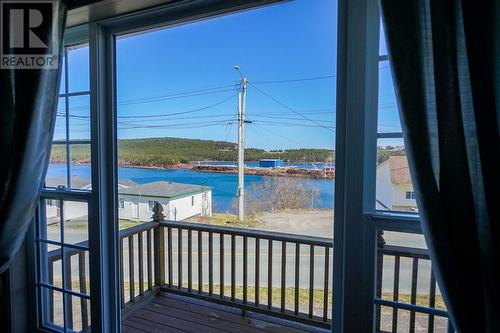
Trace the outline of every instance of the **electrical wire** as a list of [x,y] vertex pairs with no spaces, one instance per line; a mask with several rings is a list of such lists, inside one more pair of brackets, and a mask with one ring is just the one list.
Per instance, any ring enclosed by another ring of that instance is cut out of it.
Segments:
[[323,76],[304,78],[294,79],[282,80],[262,81],[252,81],[252,83],[257,84],[274,84],[279,83],[298,82],[307,81],[320,80],[325,79],[334,78],[337,76],[333,75],[326,75],[328,76]]
[[282,102],[268,93],[264,91],[252,83],[248,82],[249,84],[264,95],[271,99],[272,100],[276,103],[298,115],[303,118],[303,119],[313,123],[320,127],[321,127],[333,132],[332,128],[323,125],[318,122],[307,117]]

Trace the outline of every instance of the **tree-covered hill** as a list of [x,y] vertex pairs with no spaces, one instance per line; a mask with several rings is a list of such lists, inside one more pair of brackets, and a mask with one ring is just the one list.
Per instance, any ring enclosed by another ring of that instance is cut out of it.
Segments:
[[[194,161],[234,161],[237,157],[237,147],[234,143],[223,141],[204,140],[165,137],[161,138],[131,139],[122,139],[118,141],[119,164],[125,165],[148,166],[157,166],[172,165]],[[334,162],[334,151],[326,149],[293,149],[276,151],[268,151],[249,147],[245,151],[245,160],[253,161],[265,158],[279,158],[285,161],[294,162],[306,161],[323,162]],[[71,145],[71,161],[77,163],[88,163],[90,159],[90,145]],[[52,149],[51,162],[66,162],[66,151],[64,145],[54,145]]]

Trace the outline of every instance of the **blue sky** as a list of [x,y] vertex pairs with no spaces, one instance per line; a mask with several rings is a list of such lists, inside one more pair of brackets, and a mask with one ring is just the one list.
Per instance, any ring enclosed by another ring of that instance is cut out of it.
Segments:
[[[246,146],[268,149],[305,148],[334,148],[335,128],[335,97],[337,2],[330,0],[296,0],[284,3],[201,21],[119,38],[117,42],[117,93],[119,138],[127,138],[164,136],[235,141],[237,137],[237,126],[234,121],[237,109],[236,88],[240,76],[232,67],[238,64],[249,82],[247,98],[247,119],[254,123],[246,125]],[[400,131],[388,63],[381,62],[379,98],[379,131]],[[69,52],[69,84],[71,92],[88,90],[88,48],[81,48]],[[72,138],[88,138],[88,96],[70,98]],[[55,137],[60,138],[64,133],[63,118],[59,117]],[[64,100],[61,100],[59,110],[64,109]],[[381,53],[386,52],[382,42]]]

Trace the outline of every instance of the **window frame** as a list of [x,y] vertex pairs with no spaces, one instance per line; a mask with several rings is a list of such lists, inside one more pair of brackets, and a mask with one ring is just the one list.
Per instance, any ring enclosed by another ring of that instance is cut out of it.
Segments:
[[334,247],[334,281],[333,332],[375,332],[375,315],[377,274],[376,273],[377,237],[380,230],[422,234],[419,214],[388,211],[379,211],[375,210],[376,176],[376,151],[378,138],[403,138],[402,133],[377,133],[378,109],[378,73],[379,61],[388,60],[387,56],[379,56],[380,15],[377,0],[339,0],[337,67],[337,116],[336,161]]
[[[90,301],[90,306],[92,310],[97,298],[92,294],[95,283],[94,279],[90,277],[90,287],[91,293],[83,294],[64,287],[51,286],[40,280],[46,268],[40,265],[41,255],[39,251],[41,244],[50,245],[53,241],[41,238],[42,231],[39,224],[33,223],[28,232],[29,248],[28,266],[30,274],[30,293],[36,297],[33,303],[31,327],[33,331],[60,332],[58,328],[48,323],[44,323],[41,288],[62,292],[64,298],[63,303],[67,302],[66,296],[75,296]],[[64,201],[71,202],[82,202],[87,203],[89,217],[88,221],[89,235],[90,240],[90,215],[93,208],[91,203],[93,192],[85,190],[71,189],[71,169],[67,168],[67,186],[55,188],[44,187],[41,192],[41,197],[34,218],[34,222],[45,221],[45,205],[49,203],[59,209],[63,210],[62,204]],[[74,96],[92,95],[90,91],[80,91],[73,93],[67,91],[68,83],[68,48],[88,44],[86,28],[79,27],[68,30],[65,35],[64,44],[65,81],[60,83],[65,84],[65,90],[62,94],[58,89],[58,98],[65,98],[66,137],[64,141],[59,140],[53,144],[66,146],[67,160],[67,166],[70,162],[70,145],[79,143],[90,144],[92,140],[71,140],[69,134],[69,113],[68,98]],[[96,263],[92,262],[92,253],[95,252],[90,246],[86,247],[65,243],[63,238],[64,230],[64,224],[61,220],[61,240],[57,243],[61,243],[61,255],[65,256],[65,248],[86,250],[89,255],[89,267],[95,267]],[[68,318],[64,305],[63,310],[64,331],[72,331],[65,326]],[[91,311],[91,318],[98,318],[98,314]],[[93,106],[89,106],[91,112]]]
[[[421,234],[419,214],[375,211],[375,169],[377,137],[393,137],[393,133],[377,134],[378,69],[379,55],[379,13],[377,0],[338,0],[337,92],[336,179],[335,185],[334,268],[333,284],[334,304],[332,310],[333,332],[359,331],[374,332],[376,240],[377,230],[385,230]],[[97,21],[67,30],[65,44],[88,42],[90,51],[91,135],[92,177],[92,191],[89,195],[89,246],[99,254],[91,257],[91,277],[92,329],[101,332],[117,332],[121,331],[119,258],[118,249],[118,223],[104,223],[111,220],[118,221],[117,165],[116,127],[116,83],[115,38],[128,34],[186,23],[280,2],[283,0],[242,0],[232,4],[203,5],[166,5],[119,17]],[[54,189],[53,195],[60,195]]]

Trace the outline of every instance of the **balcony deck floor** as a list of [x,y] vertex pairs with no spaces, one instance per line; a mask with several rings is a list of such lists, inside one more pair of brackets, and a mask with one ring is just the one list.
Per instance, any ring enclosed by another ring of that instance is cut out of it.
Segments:
[[299,333],[306,332],[321,333],[330,332],[327,330],[283,320],[259,314],[249,313],[244,318],[241,314],[241,310],[227,306],[212,303],[178,295],[162,292],[126,315],[122,323],[122,329],[123,333],[150,332],[197,332],[210,333],[227,332],[250,333],[258,332],[279,333]]

